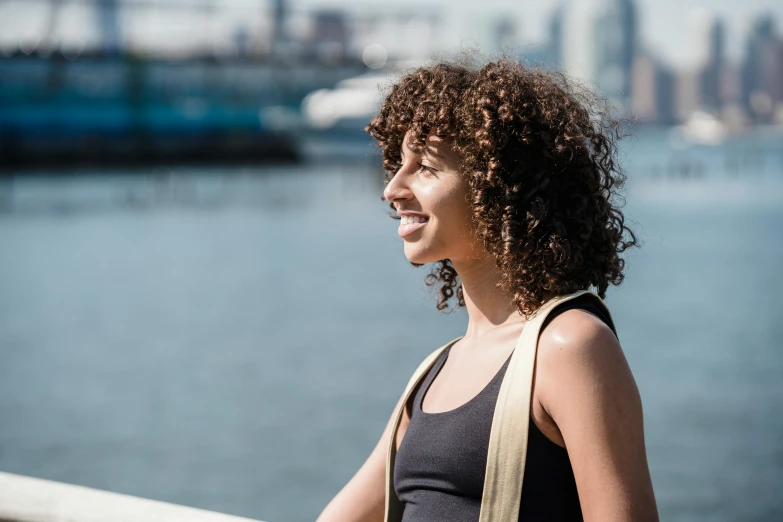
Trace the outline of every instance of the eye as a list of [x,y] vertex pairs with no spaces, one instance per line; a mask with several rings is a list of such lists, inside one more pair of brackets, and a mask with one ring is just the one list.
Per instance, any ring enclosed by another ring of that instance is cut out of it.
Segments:
[[436,171],[437,173],[436,169],[433,169],[433,168],[421,163],[417,163],[417,164],[420,168],[422,170],[431,174],[434,174]]

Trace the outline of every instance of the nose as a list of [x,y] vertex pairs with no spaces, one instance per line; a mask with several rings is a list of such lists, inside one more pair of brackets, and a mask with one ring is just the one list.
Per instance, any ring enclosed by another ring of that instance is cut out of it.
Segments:
[[383,198],[392,203],[399,201],[409,200],[413,198],[413,194],[407,183],[407,177],[404,172],[404,167],[402,167],[387,184],[383,192]]

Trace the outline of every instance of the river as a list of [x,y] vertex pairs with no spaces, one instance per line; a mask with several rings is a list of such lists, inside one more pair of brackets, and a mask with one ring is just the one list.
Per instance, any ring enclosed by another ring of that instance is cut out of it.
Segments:
[[[210,168],[161,167],[147,171],[78,172],[68,177],[41,174],[0,179],[0,470],[67,482],[277,522],[312,521],[363,462],[376,443],[396,401],[418,362],[435,348],[465,332],[465,313],[440,314],[423,282],[426,271],[409,266],[380,196],[379,168],[365,163],[314,162],[298,166]],[[624,160],[629,176],[624,214],[645,244],[627,254],[626,281],[606,295],[624,349],[642,395],[648,457],[662,521],[783,521],[783,352],[783,306],[783,140],[747,136],[720,147],[682,147],[661,133],[649,132],[626,142]]]

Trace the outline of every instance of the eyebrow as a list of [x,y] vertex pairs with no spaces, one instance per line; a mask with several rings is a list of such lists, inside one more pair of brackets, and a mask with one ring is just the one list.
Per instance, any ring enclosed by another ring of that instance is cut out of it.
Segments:
[[[444,157],[440,154],[435,151],[436,150],[429,146],[425,146],[424,153],[430,154],[436,158],[443,160],[444,160]],[[405,145],[401,150],[401,156],[404,161],[405,156],[404,151]]]
[[431,154],[433,156],[440,159],[444,159],[442,155],[436,152],[435,149],[431,148],[432,147],[427,147],[425,150],[425,152],[427,152]]

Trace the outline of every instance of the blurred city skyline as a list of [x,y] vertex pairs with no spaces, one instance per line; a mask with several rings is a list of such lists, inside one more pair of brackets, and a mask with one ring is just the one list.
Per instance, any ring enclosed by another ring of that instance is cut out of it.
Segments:
[[[353,44],[363,47],[372,43],[379,44],[392,51],[413,55],[452,50],[462,45],[476,44],[483,47],[493,38],[493,24],[502,13],[513,30],[513,46],[534,46],[547,42],[547,25],[557,6],[583,9],[599,0],[580,0],[568,2],[552,0],[546,2],[485,0],[479,8],[466,0],[431,0],[425,4],[404,1],[369,5],[358,0],[299,0],[284,3],[290,17],[288,25],[293,34],[304,33],[309,29],[307,20],[315,11],[342,10],[353,16],[405,14],[420,15],[422,21],[437,19],[436,27],[412,26],[412,38],[400,38],[399,27],[391,26],[373,34],[373,43],[359,37]],[[269,0],[117,0],[120,10],[120,23],[126,45],[135,48],[168,52],[187,52],[207,46],[217,52],[231,52],[242,38],[258,43],[260,34],[269,33],[273,24],[275,1]],[[721,19],[725,26],[725,53],[728,61],[740,61],[753,22],[760,16],[768,15],[777,20],[783,19],[783,3],[766,0],[718,0],[707,3],[702,0],[637,0],[638,38],[642,48],[676,69],[694,67],[704,60],[705,49],[700,40],[700,27],[708,16]],[[101,38],[95,10],[104,0],[0,0],[0,52],[33,51],[45,41],[52,5],[59,5],[59,11],[49,37],[65,47],[80,48],[95,46]]]
[[[462,50],[479,51],[479,61],[502,53],[523,63],[563,72],[607,98],[612,111],[646,125],[676,126],[682,140],[713,145],[756,125],[783,128],[783,37],[777,25],[781,9],[753,0],[727,11],[725,2],[706,9],[684,1],[669,23],[657,27],[648,13],[657,9],[656,4],[634,0],[584,0],[567,3],[545,2],[537,11],[522,5],[507,6],[493,0],[477,9],[473,4],[362,4],[352,1],[215,0],[0,0],[0,149],[12,165],[92,158],[96,161],[158,161],[180,158],[267,158],[283,149],[289,158],[319,139],[325,149],[365,151],[369,140],[363,128],[382,103],[381,84],[404,69],[431,59],[451,59]],[[672,60],[657,47],[650,35],[668,35],[689,40],[678,60]]]

